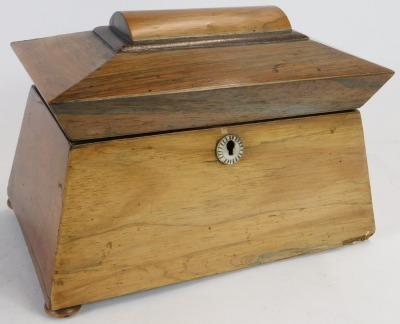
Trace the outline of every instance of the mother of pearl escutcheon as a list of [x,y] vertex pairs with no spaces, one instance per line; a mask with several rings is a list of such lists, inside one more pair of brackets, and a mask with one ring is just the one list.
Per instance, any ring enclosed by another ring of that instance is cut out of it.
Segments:
[[244,150],[244,146],[240,138],[236,135],[229,134],[221,138],[217,145],[216,150],[216,155],[218,159],[221,163],[230,165],[237,163],[241,158],[243,154]]

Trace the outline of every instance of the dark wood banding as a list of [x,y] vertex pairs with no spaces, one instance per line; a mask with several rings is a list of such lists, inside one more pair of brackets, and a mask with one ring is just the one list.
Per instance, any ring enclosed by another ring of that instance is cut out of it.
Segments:
[[186,92],[148,96],[128,97],[108,100],[84,101],[51,105],[52,110],[68,136],[72,141],[76,141],[179,130],[273,119],[355,109],[361,107],[390,77],[384,73],[371,76],[361,76],[266,84],[250,87],[241,87],[213,90]]

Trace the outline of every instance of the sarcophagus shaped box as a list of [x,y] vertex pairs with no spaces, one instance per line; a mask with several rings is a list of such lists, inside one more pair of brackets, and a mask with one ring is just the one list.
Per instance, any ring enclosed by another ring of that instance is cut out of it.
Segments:
[[13,43],[13,48],[35,83],[30,92],[8,188],[9,199],[22,228],[44,293],[46,309],[56,317],[74,313],[81,304],[294,256],[323,250],[366,239],[375,231],[361,119],[358,110],[392,75],[392,71],[311,40],[307,36],[293,31],[286,16],[276,7],[256,7],[173,11],[121,12],[113,14],[109,25],[86,32]]

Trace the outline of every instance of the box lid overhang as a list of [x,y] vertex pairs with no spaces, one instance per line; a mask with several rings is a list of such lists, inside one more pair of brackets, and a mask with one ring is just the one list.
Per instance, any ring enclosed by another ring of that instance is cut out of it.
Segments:
[[[218,36],[204,35],[199,26],[200,36],[181,35],[171,27],[170,34],[163,38],[158,34],[144,33],[135,36],[134,31],[127,35],[129,25],[121,26],[113,15],[110,27],[99,28],[92,31],[13,43],[13,48],[33,80],[38,90],[70,140],[77,141],[187,129],[347,110],[360,108],[393,75],[393,71],[311,40],[301,34],[292,31],[287,19],[282,18],[283,13],[275,7],[267,7],[264,13],[272,12],[268,21],[275,22],[275,30],[266,31],[255,28],[253,32],[228,34],[229,28],[220,27]],[[118,16],[137,24],[137,19],[141,14]],[[246,15],[250,18],[253,11],[247,8]],[[261,19],[258,13],[256,21]]]

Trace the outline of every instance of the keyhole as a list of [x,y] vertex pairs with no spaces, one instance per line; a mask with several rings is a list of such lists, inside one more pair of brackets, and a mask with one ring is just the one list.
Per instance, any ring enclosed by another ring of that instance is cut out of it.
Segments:
[[244,148],[243,142],[241,140],[238,136],[231,134],[225,136],[218,141],[216,148],[216,156],[220,162],[227,165],[231,165],[237,163],[241,158],[243,154]]
[[226,146],[230,156],[232,156],[234,154],[233,151],[235,146],[235,142],[231,140],[227,142]]

